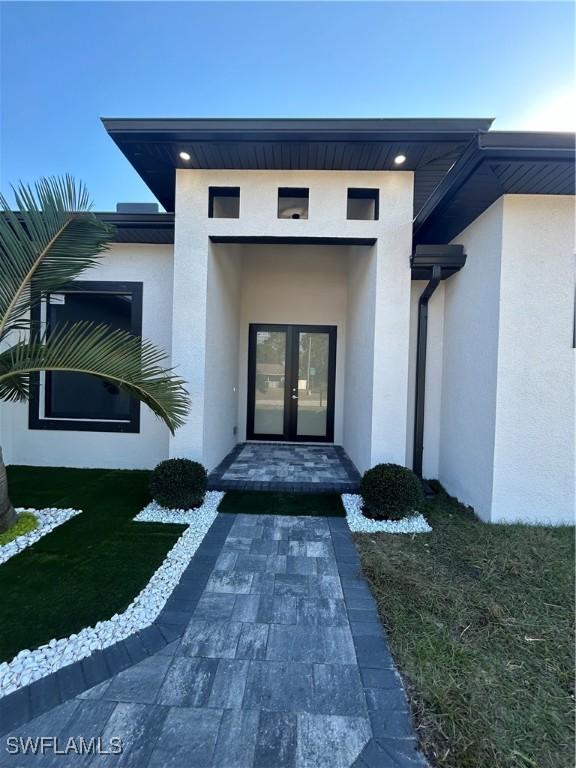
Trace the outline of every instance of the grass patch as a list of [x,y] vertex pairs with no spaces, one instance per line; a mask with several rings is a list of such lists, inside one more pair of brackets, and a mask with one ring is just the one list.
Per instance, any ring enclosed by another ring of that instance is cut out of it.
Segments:
[[434,529],[430,535],[392,536],[381,534],[359,534],[354,537],[388,632],[391,648],[406,681],[421,745],[433,765],[452,768],[572,768],[574,764],[573,701],[574,528],[483,524],[454,500],[442,493],[427,503],[423,511]]
[[322,494],[246,491],[232,491],[226,493],[218,508],[218,512],[229,513],[258,514],[273,514],[293,516],[325,516],[345,517],[345,512],[340,495],[335,493],[326,493]]
[[11,528],[0,535],[0,546],[7,544],[19,536],[30,532],[37,528],[39,523],[37,518],[32,512],[23,512],[18,515],[17,520]]
[[11,501],[17,506],[74,508],[84,510],[81,514],[57,528],[33,545],[0,566],[0,661],[9,660],[24,647],[32,649],[54,638],[63,637],[124,610],[161,564],[185,527],[180,525],[133,522],[132,518],[149,501],[148,484],[150,472],[118,470],[19,467],[7,467]]

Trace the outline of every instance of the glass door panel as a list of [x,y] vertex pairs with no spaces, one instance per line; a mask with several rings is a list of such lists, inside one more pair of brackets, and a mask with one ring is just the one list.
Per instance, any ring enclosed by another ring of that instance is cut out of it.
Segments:
[[329,333],[299,331],[298,336],[297,428],[297,436],[320,437],[325,438],[327,434],[329,371],[330,340]]
[[285,430],[285,399],[286,375],[287,332],[283,331],[258,331],[256,335],[254,399],[254,433],[260,435],[283,435]]
[[334,424],[336,328],[332,326],[280,325],[261,325],[251,324],[249,335],[248,376],[247,439],[331,442],[334,437]]

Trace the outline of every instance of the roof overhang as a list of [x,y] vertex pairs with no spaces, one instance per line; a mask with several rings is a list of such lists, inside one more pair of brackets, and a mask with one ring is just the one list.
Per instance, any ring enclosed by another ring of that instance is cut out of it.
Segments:
[[102,212],[94,214],[101,220],[113,225],[116,229],[113,242],[120,243],[159,244],[174,244],[174,213],[153,213],[147,214]]
[[[415,211],[419,209],[477,132],[490,128],[492,119],[162,119],[105,118],[102,122],[108,133],[167,211],[173,211],[175,200],[175,173],[178,168],[210,169],[309,170],[398,170],[415,172]],[[393,164],[397,154],[405,154],[406,162],[400,166]],[[188,152],[191,160],[183,161],[179,156],[179,152]]]
[[504,194],[524,194],[575,195],[575,133],[480,132],[470,143],[463,154],[429,197],[417,214],[414,221],[414,243],[448,243],[495,201]]

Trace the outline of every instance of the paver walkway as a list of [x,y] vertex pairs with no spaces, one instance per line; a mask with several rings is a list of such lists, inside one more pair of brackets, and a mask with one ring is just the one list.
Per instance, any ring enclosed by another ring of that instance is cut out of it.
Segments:
[[261,442],[263,443],[244,443],[236,445],[209,477],[210,488],[221,490],[271,490],[293,492],[357,492],[361,476],[341,446],[329,445],[315,445]]
[[213,568],[199,596],[187,601],[187,589],[194,591],[185,574],[162,618],[183,626],[181,638],[93,688],[51,710],[13,732],[19,736],[56,736],[62,744],[70,737],[102,737],[104,746],[114,737],[122,738],[123,754],[91,756],[59,755],[0,757],[0,765],[83,766],[137,766],[141,768],[343,768],[353,765],[392,768],[426,765],[416,749],[403,692],[366,582],[359,575],[359,561],[345,521],[338,518],[220,515],[230,519]]

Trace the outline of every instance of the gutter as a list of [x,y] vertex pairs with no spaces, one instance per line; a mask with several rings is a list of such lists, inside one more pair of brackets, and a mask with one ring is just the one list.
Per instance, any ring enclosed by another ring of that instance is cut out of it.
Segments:
[[414,421],[413,470],[421,479],[422,476],[423,443],[424,435],[425,395],[428,311],[428,302],[441,280],[442,269],[440,265],[435,265],[432,270],[431,279],[419,298],[418,309],[418,320],[416,364],[415,408]]
[[428,303],[442,279],[447,279],[461,269],[465,265],[466,257],[463,245],[422,245],[417,246],[411,258],[411,266],[413,272],[420,275],[427,272],[429,276],[429,281],[419,298],[418,309],[418,322],[416,360],[415,402],[414,417],[413,470],[422,480],[422,471],[424,440],[425,401],[426,383],[426,367],[428,320]]

